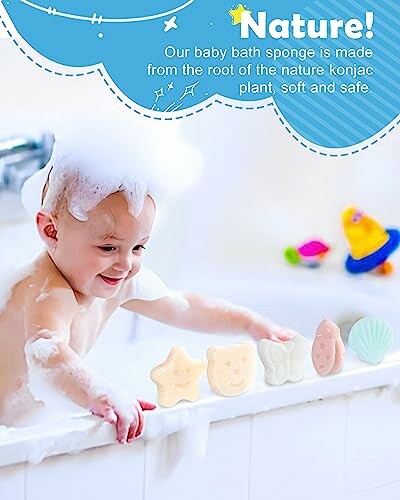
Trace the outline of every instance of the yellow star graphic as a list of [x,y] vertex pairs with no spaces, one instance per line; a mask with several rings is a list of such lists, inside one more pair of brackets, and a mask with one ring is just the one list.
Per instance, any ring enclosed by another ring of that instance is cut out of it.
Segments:
[[199,380],[206,367],[206,362],[196,360],[189,358],[184,348],[179,346],[174,346],[171,350],[165,362],[153,368],[150,374],[151,379],[157,386],[159,404],[165,407],[169,407],[173,406],[181,400],[196,401],[200,398]]
[[249,12],[251,15],[251,11],[245,8],[243,4],[238,4],[236,8],[228,11],[229,14],[232,18],[232,25],[236,25],[241,23],[241,17],[244,11],[245,12]]

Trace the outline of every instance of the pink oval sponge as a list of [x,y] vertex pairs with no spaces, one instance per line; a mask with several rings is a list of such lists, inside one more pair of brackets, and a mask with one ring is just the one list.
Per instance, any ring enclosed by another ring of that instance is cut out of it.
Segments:
[[323,320],[318,327],[312,348],[312,359],[316,372],[322,376],[330,374],[336,374],[342,369],[345,351],[345,348],[340,333],[339,327],[333,322],[329,320]]

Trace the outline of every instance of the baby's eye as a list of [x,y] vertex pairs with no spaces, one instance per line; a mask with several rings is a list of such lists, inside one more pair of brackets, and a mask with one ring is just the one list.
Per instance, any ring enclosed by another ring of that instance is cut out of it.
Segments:
[[228,369],[231,365],[231,362],[229,360],[225,362],[225,365]]
[[113,252],[117,250],[117,247],[113,246],[103,246],[99,247],[101,250],[108,253]]
[[134,247],[132,251],[134,252],[132,253],[140,254],[142,253],[142,249],[143,250],[146,248],[142,245],[138,245]]

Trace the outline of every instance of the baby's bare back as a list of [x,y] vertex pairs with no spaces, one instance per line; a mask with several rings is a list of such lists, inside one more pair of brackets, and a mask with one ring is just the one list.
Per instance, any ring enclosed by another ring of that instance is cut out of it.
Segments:
[[[56,317],[60,332],[53,333],[63,335],[66,342],[79,356],[84,357],[94,344],[105,322],[118,306],[118,297],[109,300],[95,299],[81,303],[75,296],[73,291],[46,253],[38,258],[29,274],[10,289],[9,299],[0,313],[0,425],[18,425],[29,414],[43,406],[41,402],[35,400],[29,390],[29,378],[28,367],[25,356],[25,344],[43,330],[49,329]],[[74,299],[66,301],[66,305],[55,311],[52,297],[57,293],[70,294]],[[63,325],[62,316],[73,318],[69,325]]]

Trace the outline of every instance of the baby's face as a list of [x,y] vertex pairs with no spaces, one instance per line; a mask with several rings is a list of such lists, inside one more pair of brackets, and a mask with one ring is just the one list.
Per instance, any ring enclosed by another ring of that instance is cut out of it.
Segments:
[[146,197],[142,211],[136,218],[129,210],[128,203],[122,191],[109,196],[97,205],[95,209],[88,213],[88,221],[82,222],[77,220],[68,213],[61,216],[57,230],[57,242],[52,253],[52,257],[55,263],[75,292],[79,293],[86,297],[110,298],[115,295],[125,281],[133,277],[140,270],[142,254],[146,244],[149,239],[154,219],[155,211],[154,203],[150,196]]

